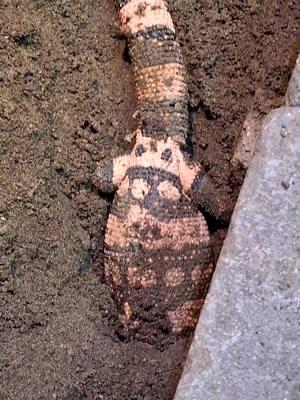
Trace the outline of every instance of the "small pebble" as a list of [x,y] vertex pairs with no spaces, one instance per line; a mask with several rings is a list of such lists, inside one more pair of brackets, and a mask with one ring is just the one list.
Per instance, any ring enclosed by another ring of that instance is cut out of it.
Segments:
[[287,137],[287,132],[288,134],[286,127],[283,126],[281,129],[280,134],[283,138]]
[[116,99],[116,104],[118,105],[122,103],[124,101],[123,98],[120,97]]
[[8,225],[6,225],[8,224],[4,225],[1,227],[0,228],[0,236],[2,236],[6,234],[8,230]]
[[200,143],[199,143],[201,148],[204,150],[208,147],[208,143],[204,141],[200,141]]
[[284,180],[284,181],[281,182],[282,187],[286,190],[290,187],[290,183],[289,182]]
[[83,249],[88,251],[91,247],[91,243],[90,238],[86,237],[88,238],[82,239],[81,243],[83,248]]
[[51,131],[51,135],[54,139],[58,139],[58,133],[54,131],[56,130],[52,129]]
[[124,140],[129,143],[131,143],[135,137],[135,132],[132,132],[126,135],[125,136]]

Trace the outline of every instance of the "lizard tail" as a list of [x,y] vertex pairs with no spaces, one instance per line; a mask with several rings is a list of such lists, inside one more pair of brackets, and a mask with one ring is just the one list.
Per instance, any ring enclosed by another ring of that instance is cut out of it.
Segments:
[[179,45],[176,39],[175,30],[171,17],[164,0],[115,0],[118,7],[121,29],[128,39],[130,55],[134,65],[134,72],[136,87],[138,107],[137,117],[138,125],[143,135],[157,139],[165,139],[169,137],[180,143],[185,144],[189,126],[188,117],[188,93],[185,78],[186,74]]

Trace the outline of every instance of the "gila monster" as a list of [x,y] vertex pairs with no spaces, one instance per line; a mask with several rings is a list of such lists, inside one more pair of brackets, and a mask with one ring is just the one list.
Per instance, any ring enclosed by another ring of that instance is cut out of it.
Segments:
[[191,159],[186,152],[189,127],[188,102],[188,93],[182,56],[176,37],[173,23],[164,0],[116,0],[122,32],[126,35],[134,68],[138,110],[135,114],[137,124],[135,144],[130,154],[122,156],[97,167],[92,181],[101,192],[116,191],[106,227],[104,250],[105,279],[116,305],[119,315],[120,332],[127,337],[139,333],[142,339],[161,332],[177,335],[195,327],[213,271],[209,234],[206,221],[197,206],[201,206],[214,215],[222,213],[222,205],[212,194],[215,188],[199,165]]

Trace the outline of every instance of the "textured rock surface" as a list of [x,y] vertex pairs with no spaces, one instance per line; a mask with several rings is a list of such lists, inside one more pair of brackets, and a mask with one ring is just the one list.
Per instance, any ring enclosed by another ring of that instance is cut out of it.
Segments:
[[251,110],[247,116],[243,125],[241,136],[238,143],[233,157],[231,161],[232,166],[234,170],[237,170],[237,173],[247,169],[253,157],[255,149],[256,142],[261,132],[261,117],[259,113]]
[[289,85],[286,95],[286,105],[291,106],[300,106],[300,53],[296,62],[295,66]]
[[176,400],[194,399],[217,400],[296,400],[300,398],[300,262],[300,111],[297,107],[284,107],[272,112],[264,122],[262,136],[258,144],[257,152],[249,169],[232,219],[231,226],[220,257],[211,288],[199,322],[184,372],[175,396]]

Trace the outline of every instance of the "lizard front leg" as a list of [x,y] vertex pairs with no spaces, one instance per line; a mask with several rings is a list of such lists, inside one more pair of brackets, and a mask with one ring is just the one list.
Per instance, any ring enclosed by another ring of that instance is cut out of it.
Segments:
[[129,164],[130,159],[130,155],[124,155],[108,161],[104,163],[99,163],[97,167],[93,176],[92,181],[95,187],[99,190],[106,193],[111,193],[115,191],[118,187],[124,178]]
[[223,193],[217,185],[208,175],[201,171],[200,171],[195,178],[190,190],[190,195],[194,202],[195,202],[209,214],[217,220],[225,221],[229,221],[230,217],[232,211],[230,206]]
[[188,163],[184,161],[185,165],[181,166],[181,181],[186,182],[184,186],[185,193],[190,197],[193,203],[203,209],[207,213],[217,220],[229,222],[232,211],[232,207],[226,198],[225,193],[223,193],[215,182],[206,174],[198,163],[194,162]]

